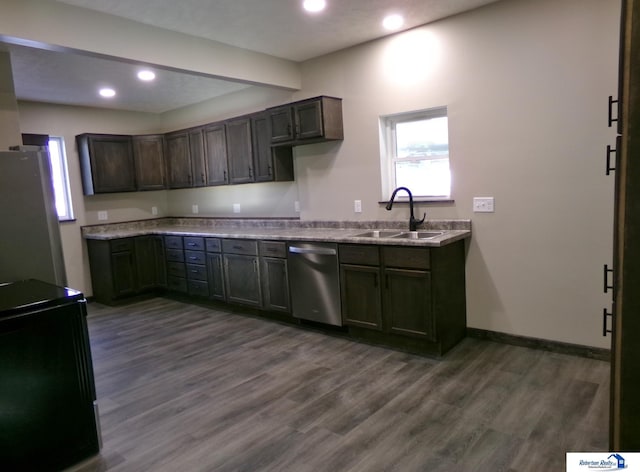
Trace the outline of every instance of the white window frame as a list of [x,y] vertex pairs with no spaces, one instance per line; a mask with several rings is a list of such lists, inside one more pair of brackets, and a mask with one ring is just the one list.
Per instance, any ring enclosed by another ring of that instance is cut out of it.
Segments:
[[[395,164],[398,159],[396,155],[396,124],[434,118],[447,117],[448,120],[447,106],[433,108],[390,115],[381,116],[379,121],[380,125],[380,153],[381,165],[382,201],[387,201],[394,189],[401,185],[396,183],[396,168]],[[452,199],[451,192],[451,182],[448,195],[414,195],[414,199],[426,201],[449,201]],[[416,158],[418,160],[443,159],[444,155],[440,155],[432,157],[427,156]],[[408,200],[408,196],[403,193],[397,195],[396,199],[403,200]],[[450,154],[447,154],[446,158],[450,160]],[[406,158],[401,159],[406,162]]]
[[[75,221],[71,196],[66,152],[65,147],[64,138],[59,136],[49,136],[49,155],[53,182],[56,207],[58,214],[59,221]],[[59,151],[59,160],[55,159],[52,152],[52,147],[56,147]],[[62,215],[60,209],[60,208],[62,208]]]

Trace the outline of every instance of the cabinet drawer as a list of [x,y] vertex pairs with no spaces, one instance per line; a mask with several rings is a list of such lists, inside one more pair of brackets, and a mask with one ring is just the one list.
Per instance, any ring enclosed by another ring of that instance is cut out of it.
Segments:
[[183,278],[175,277],[168,277],[168,284],[167,284],[169,289],[175,291],[185,293],[187,292],[187,280]]
[[168,276],[172,277],[176,277],[185,278],[186,276],[185,264],[181,262],[167,262],[167,272]]
[[129,251],[133,250],[133,238],[127,238],[125,239],[115,239],[110,241],[110,248],[111,252],[120,252]]
[[273,257],[280,258],[287,258],[286,244],[285,242],[265,241],[260,241],[259,246],[259,251],[261,256]]
[[184,252],[180,249],[166,249],[165,254],[166,252],[166,260],[169,262],[184,262]]
[[385,267],[392,267],[412,269],[430,269],[430,252],[428,248],[396,247],[391,247],[387,246],[382,249],[383,260]]
[[234,254],[249,255],[258,255],[257,246],[257,241],[252,240],[230,239],[224,239],[222,245],[224,253]]
[[186,264],[186,270],[187,278],[190,280],[207,281],[207,271],[206,266],[202,265],[192,264]]
[[355,245],[339,245],[339,257],[340,263],[354,264],[378,266],[380,261],[379,256],[379,251],[377,246]]
[[193,250],[204,251],[205,247],[204,238],[202,237],[184,237],[183,240],[184,248],[189,250]]
[[209,295],[208,283],[206,281],[190,280],[187,282],[188,288],[188,293],[193,296],[208,297]]
[[204,265],[206,262],[205,252],[185,250],[184,252],[185,262],[192,264],[197,264]]
[[205,239],[205,243],[206,251],[209,252],[221,252],[221,240],[217,238],[207,238]]
[[165,236],[165,247],[168,249],[183,249],[183,244],[182,237],[180,236]]

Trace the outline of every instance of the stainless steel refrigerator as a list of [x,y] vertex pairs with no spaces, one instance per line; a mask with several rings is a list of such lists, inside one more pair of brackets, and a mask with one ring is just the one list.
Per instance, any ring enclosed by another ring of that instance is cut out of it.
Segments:
[[0,282],[11,282],[28,279],[35,279],[61,286],[67,285],[58,218],[55,203],[49,156],[46,148],[39,151],[0,151]]

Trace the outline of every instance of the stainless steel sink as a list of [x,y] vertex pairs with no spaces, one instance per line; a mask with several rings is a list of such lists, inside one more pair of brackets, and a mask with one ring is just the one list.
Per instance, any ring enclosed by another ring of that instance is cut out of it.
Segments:
[[373,230],[354,235],[354,237],[379,238],[385,238],[398,237],[402,232],[398,230]]
[[428,239],[440,236],[444,233],[441,231],[412,231],[408,232],[402,232],[393,236],[388,236],[394,238],[417,239]]

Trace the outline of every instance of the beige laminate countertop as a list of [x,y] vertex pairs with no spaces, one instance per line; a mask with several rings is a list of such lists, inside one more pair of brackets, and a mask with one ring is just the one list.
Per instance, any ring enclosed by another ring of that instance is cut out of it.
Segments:
[[137,222],[87,226],[82,228],[82,234],[85,239],[107,240],[147,235],[164,235],[209,237],[239,239],[328,242],[385,245],[438,247],[471,237],[471,220],[439,220],[426,222],[418,231],[437,231],[443,234],[427,239],[415,239],[384,237],[359,237],[358,235],[375,229],[407,232],[406,224],[401,226],[394,222],[301,222],[297,220],[245,220],[241,222],[201,218],[164,218]]

